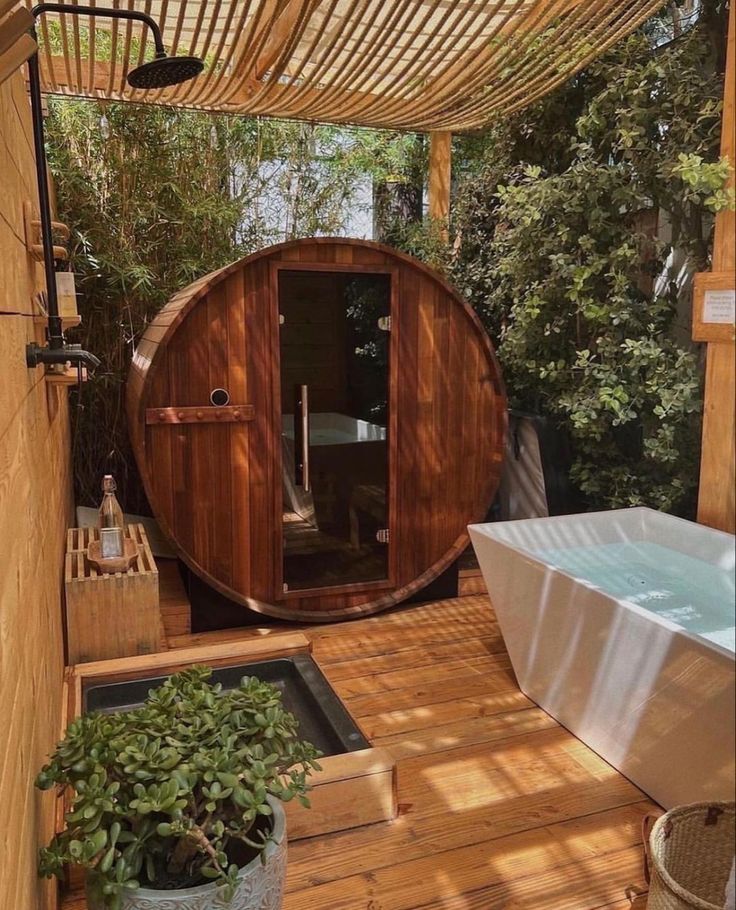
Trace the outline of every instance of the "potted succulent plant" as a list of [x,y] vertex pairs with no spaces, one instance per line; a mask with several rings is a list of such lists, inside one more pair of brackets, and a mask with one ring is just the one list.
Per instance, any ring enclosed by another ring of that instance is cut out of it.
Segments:
[[298,739],[296,718],[284,709],[278,689],[254,677],[244,677],[237,688],[228,691],[208,682],[212,670],[195,666],[168,678],[140,707],[116,714],[89,713],[74,721],[36,782],[39,788],[74,792],[64,828],[40,854],[40,874],[59,875],[68,863],[85,868],[89,910],[205,910],[228,907],[232,910],[277,910],[281,906],[285,867],[286,835],[282,802],[297,798],[307,806],[308,777],[320,756],[312,745]]

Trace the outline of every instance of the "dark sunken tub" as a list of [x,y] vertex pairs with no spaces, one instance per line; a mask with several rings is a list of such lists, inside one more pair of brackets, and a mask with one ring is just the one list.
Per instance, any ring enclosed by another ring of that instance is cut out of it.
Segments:
[[[300,736],[314,744],[326,757],[370,748],[370,744],[363,735],[312,657],[307,655],[289,657],[217,668],[213,670],[211,682],[219,682],[226,688],[235,688],[243,676],[255,676],[274,685],[281,691],[285,707],[298,718],[300,730]],[[152,676],[134,680],[90,686],[84,690],[83,707],[84,712],[99,711],[108,713],[135,708],[143,702],[149,690],[162,684],[166,676]]]

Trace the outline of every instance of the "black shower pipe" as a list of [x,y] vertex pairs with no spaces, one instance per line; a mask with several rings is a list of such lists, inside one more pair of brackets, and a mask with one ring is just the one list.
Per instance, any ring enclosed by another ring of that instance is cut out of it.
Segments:
[[[81,350],[79,346],[66,346],[63,330],[62,320],[59,314],[54,255],[52,226],[45,143],[38,50],[28,61],[29,78],[35,158],[39,201],[42,247],[47,293],[48,347],[44,348],[36,344],[28,345],[26,359],[29,367],[34,367],[42,363],[64,363],[68,361],[87,365],[93,368],[99,365],[99,360],[91,353]],[[166,53],[158,24],[146,13],[128,10],[61,3],[41,3],[31,9],[34,20],[44,13],[53,12],[77,15],[99,16],[117,19],[141,21],[151,30],[154,40],[157,58],[165,57]],[[30,30],[33,38],[37,40],[36,27]]]

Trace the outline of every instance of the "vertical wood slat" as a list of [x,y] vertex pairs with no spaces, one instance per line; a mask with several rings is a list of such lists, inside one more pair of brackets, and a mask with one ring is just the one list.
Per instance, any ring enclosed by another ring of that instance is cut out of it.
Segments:
[[[734,459],[736,432],[734,405],[736,398],[736,369],[734,345],[733,341],[708,343],[706,355],[706,372],[698,512],[698,522],[732,533],[736,532],[736,483]],[[729,159],[732,167],[730,185],[734,186],[734,167],[736,163],[736,140],[733,133],[736,128],[735,106],[736,76],[735,20],[734,3],[730,9],[721,148],[721,155]],[[736,214],[732,210],[716,214],[712,271],[730,273],[733,279],[732,287],[736,288]]]
[[[207,385],[210,393],[216,388],[226,387],[229,377],[228,368],[231,358],[228,312],[227,281],[217,286],[208,297],[206,306],[209,353]],[[209,485],[212,491],[213,503],[232,501],[231,470],[231,425],[222,428],[208,427],[205,434],[210,455]],[[225,516],[214,514],[211,526],[211,553],[210,562],[217,578],[227,585],[232,585],[233,548],[232,543],[232,522]]]
[[431,289],[426,287],[422,277],[420,277],[420,290],[415,300],[408,301],[409,305],[416,308],[418,320],[416,332],[417,366],[416,397],[418,402],[416,426],[403,428],[415,447],[418,455],[418,471],[415,478],[416,485],[412,499],[407,505],[407,535],[412,534],[415,525],[420,529],[414,550],[416,560],[414,575],[433,562],[432,551],[434,525],[433,514],[439,511],[434,508],[438,501],[433,496],[433,479],[440,473],[435,446],[436,440],[432,430],[436,390],[433,384],[433,366],[435,362],[434,308]]
[[247,284],[245,312],[247,347],[243,354],[246,360],[249,395],[255,409],[255,420],[251,422],[249,471],[250,487],[250,512],[248,516],[252,575],[252,596],[258,599],[270,600],[275,594],[274,588],[277,575],[276,556],[280,551],[280,518],[276,520],[273,497],[281,497],[280,476],[277,484],[275,478],[276,466],[280,464],[280,427],[276,427],[276,404],[279,398],[278,379],[278,342],[273,335],[276,321],[275,301],[272,297],[268,260],[259,260],[246,270],[245,279]]
[[[186,509],[193,528],[194,552],[198,561],[210,566],[214,566],[213,549],[214,526],[217,519],[215,493],[213,488],[212,471],[222,469],[212,458],[211,446],[212,440],[208,427],[191,425],[187,434],[187,472]],[[211,348],[211,336],[207,305],[202,305],[186,324],[190,333],[186,345],[188,371],[182,376],[182,384],[193,402],[208,400],[210,390],[208,385]]]
[[[400,414],[399,410],[401,365],[399,356],[401,347],[402,326],[398,316],[401,297],[401,270],[395,269],[391,277],[389,314],[392,328],[387,342],[388,356],[387,392],[388,396],[389,418],[387,427],[388,437],[386,492],[388,528],[393,529],[398,528],[399,520],[400,484],[397,466]],[[399,547],[389,545],[389,579],[394,585],[398,584],[399,574]],[[351,248],[351,264],[355,250]],[[338,249],[338,261],[340,261],[340,253]]]
[[[147,449],[157,451],[157,471],[150,476],[152,491],[160,510],[158,517],[160,523],[168,528],[174,527],[174,470],[173,449],[174,441],[178,434],[171,432],[164,426],[152,424],[138,427],[138,433],[145,436]],[[151,393],[154,400],[164,401],[171,400],[168,363],[169,351],[165,350],[161,352],[162,366],[151,379]],[[132,432],[136,432],[132,421],[128,421]],[[131,371],[131,377],[140,375]]]
[[[252,567],[251,562],[250,521],[251,508],[250,485],[250,434],[248,426],[232,427],[230,435],[230,479],[232,503],[231,528],[232,554],[232,586],[237,590],[251,590]],[[245,274],[239,270],[226,280],[227,316],[227,330],[230,348],[230,356],[228,360],[228,390],[233,401],[250,402],[245,353],[248,343],[244,306],[245,296]]]
[[396,535],[401,540],[414,532],[418,544],[409,552],[402,550],[397,556],[399,580],[414,574],[414,559],[421,558],[419,541],[423,540],[422,528],[412,518],[412,508],[417,502],[414,484],[420,476],[420,454],[419,441],[411,429],[418,423],[419,407],[418,391],[419,381],[418,346],[419,328],[419,311],[413,302],[418,298],[419,278],[415,272],[402,271],[399,276],[399,300],[395,318],[399,325],[398,366],[397,384],[399,389],[397,410],[398,438],[396,443],[395,478],[398,501]]

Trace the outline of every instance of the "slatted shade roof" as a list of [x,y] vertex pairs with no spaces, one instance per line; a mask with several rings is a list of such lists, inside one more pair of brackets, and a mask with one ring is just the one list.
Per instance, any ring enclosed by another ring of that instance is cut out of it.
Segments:
[[93,98],[150,102],[196,109],[414,130],[465,130],[482,127],[497,114],[515,111],[550,91],[652,15],[663,0],[120,0],[114,5],[149,13],[161,24],[165,42],[171,53],[201,56],[207,63],[202,76],[176,87],[147,93],[126,86],[126,73],[152,54],[154,45],[146,29],[136,23],[118,22],[96,17],[93,31],[90,17],[46,14],[40,20],[42,82],[46,92]]

